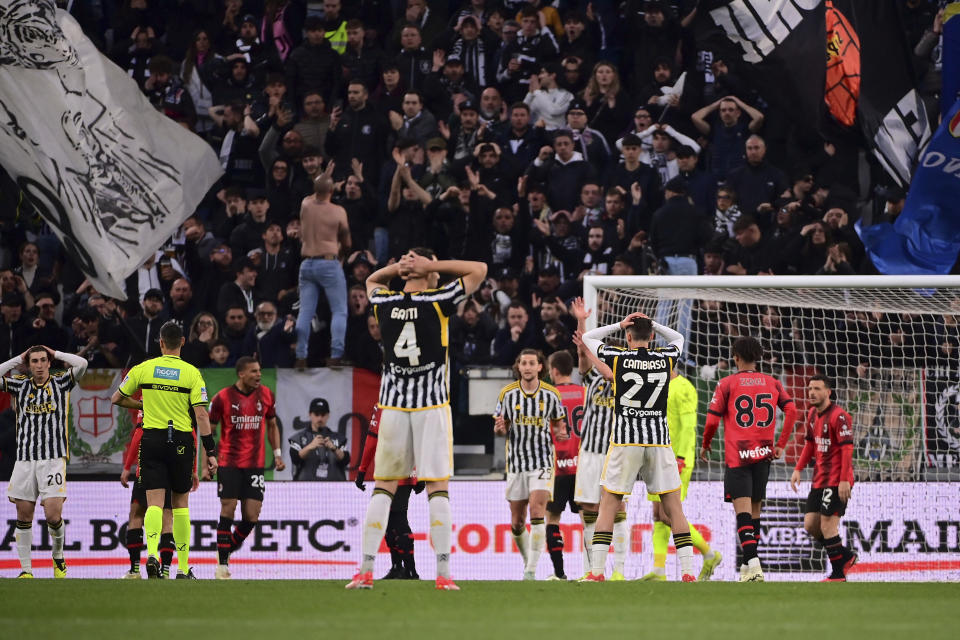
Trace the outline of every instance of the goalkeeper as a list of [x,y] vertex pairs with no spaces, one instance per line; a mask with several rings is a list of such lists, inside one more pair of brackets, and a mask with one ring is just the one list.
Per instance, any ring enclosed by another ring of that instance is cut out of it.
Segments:
[[[671,380],[668,388],[667,419],[671,442],[677,460],[681,481],[681,500],[685,500],[695,461],[697,393],[695,388],[689,380],[679,374],[675,366],[671,371]],[[670,523],[660,503],[660,496],[648,493],[648,500],[652,501],[654,526],[653,534],[654,564],[653,570],[641,578],[642,581],[666,581],[666,561],[668,545],[671,532]],[[704,559],[698,581],[709,580],[717,566],[721,563],[722,557],[720,553],[713,551],[698,530],[691,524],[690,529],[691,540],[695,548],[699,550]]]

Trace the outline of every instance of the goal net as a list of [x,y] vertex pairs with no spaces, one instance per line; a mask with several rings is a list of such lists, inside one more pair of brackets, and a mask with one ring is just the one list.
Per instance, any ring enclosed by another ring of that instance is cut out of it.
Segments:
[[[854,465],[857,481],[960,481],[960,277],[840,276],[835,277],[719,276],[593,276],[585,278],[584,299],[591,310],[590,327],[611,324],[638,310],[685,335],[686,344],[679,369],[698,389],[698,448],[707,406],[718,380],[734,371],[730,346],[739,335],[759,338],[764,350],[761,370],[780,379],[796,402],[802,417],[807,410],[806,385],[811,374],[822,373],[834,380],[834,399],[854,418]],[[772,465],[771,480],[788,478],[803,446],[804,424],[799,420],[783,459]],[[708,463],[699,462],[693,478],[701,480],[722,480],[723,442],[719,433]]]

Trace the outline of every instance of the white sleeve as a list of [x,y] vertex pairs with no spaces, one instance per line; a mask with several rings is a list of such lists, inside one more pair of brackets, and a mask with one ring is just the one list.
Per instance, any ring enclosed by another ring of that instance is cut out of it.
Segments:
[[664,127],[664,128],[670,136],[680,144],[690,146],[694,151],[694,153],[699,154],[701,150],[700,145],[693,139],[677,131],[669,125]]
[[13,358],[7,361],[0,364],[0,378],[4,377],[10,371],[22,364],[22,358],[19,354]]
[[669,345],[676,347],[678,352],[682,353],[684,344],[684,338],[682,334],[670,328],[653,321],[653,327],[656,333],[667,341]]
[[584,345],[591,353],[596,354],[601,344],[603,338],[621,329],[619,322],[613,324],[593,329],[583,334],[582,338]]
[[88,366],[88,361],[84,357],[74,354],[55,351],[54,357],[63,361],[69,365],[74,379],[75,380],[79,381],[79,378],[83,376]]

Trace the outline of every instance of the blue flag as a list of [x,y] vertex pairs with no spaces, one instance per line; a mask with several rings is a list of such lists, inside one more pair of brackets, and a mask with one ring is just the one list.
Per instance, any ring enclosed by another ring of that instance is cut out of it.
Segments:
[[960,253],[960,100],[957,100],[921,155],[903,210],[893,223],[881,223],[866,227],[857,224],[857,228],[866,249],[877,269],[884,274],[940,275],[949,273]]

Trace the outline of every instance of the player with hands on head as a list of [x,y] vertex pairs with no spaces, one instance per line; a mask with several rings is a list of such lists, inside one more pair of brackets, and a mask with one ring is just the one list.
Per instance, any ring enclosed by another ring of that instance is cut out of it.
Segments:
[[832,400],[833,389],[830,380],[824,375],[811,376],[807,388],[807,396],[811,406],[806,417],[805,444],[790,479],[791,489],[796,493],[805,467],[813,460],[815,464],[811,487],[806,503],[804,522],[805,530],[825,548],[831,564],[831,573],[824,582],[846,582],[846,574],[857,562],[857,554],[844,546],[839,534],[839,522],[851,497],[854,480],[852,457],[854,447],[851,415]]

